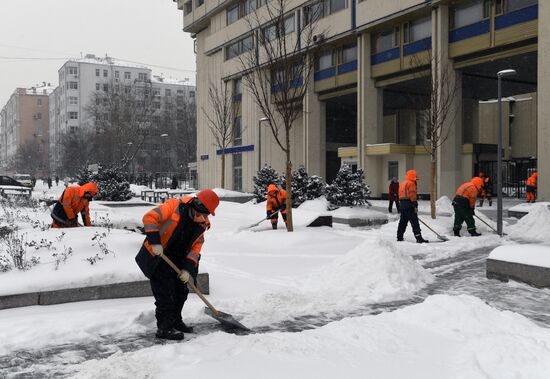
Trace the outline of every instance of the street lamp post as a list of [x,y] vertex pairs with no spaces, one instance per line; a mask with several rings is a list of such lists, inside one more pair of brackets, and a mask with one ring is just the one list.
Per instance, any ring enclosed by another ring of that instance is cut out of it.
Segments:
[[261,141],[262,143],[261,136],[261,123],[265,121],[269,121],[267,117],[262,117],[264,118],[259,119],[258,124],[258,171],[260,171],[262,167],[261,164]]
[[497,227],[497,232],[501,237],[503,234],[503,217],[502,172],[502,77],[516,75],[516,71],[512,69],[508,69],[497,72],[498,90],[498,119],[497,152]]

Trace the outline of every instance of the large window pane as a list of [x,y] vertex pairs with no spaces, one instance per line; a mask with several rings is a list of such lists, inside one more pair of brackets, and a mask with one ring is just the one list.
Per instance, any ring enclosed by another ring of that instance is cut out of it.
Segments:
[[231,24],[238,20],[239,12],[239,4],[235,4],[227,9],[227,15],[226,13],[227,19],[227,25]]
[[357,60],[357,46],[355,45],[347,45],[349,46],[344,46],[343,51],[343,63],[346,63],[351,62]]
[[469,0],[462,4],[456,6],[453,10],[453,28],[458,28],[478,22],[484,19],[484,9],[483,0]]
[[372,48],[374,53],[376,53],[392,49],[394,46],[394,29],[389,29],[377,33],[373,35],[373,43]]
[[538,4],[538,0],[507,0],[506,5],[506,12],[510,12],[530,6]]
[[284,26],[285,34],[287,34],[295,31],[295,20],[294,15],[292,15],[284,19]]
[[318,66],[319,66],[319,70],[322,70],[330,68],[334,66],[333,52],[331,51],[326,51],[328,52],[321,53],[319,57]]
[[347,0],[329,0],[330,8],[330,12],[331,14],[343,9],[345,9],[347,4]]
[[410,42],[414,42],[430,37],[432,32],[431,17],[427,17],[422,19],[414,21],[410,23]]

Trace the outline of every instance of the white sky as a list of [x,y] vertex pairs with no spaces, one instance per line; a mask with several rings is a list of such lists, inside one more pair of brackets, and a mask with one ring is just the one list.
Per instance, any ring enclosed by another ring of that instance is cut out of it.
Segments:
[[[163,73],[165,77],[172,77],[182,79],[187,77],[194,83],[195,58],[192,40],[188,34],[183,32],[183,15],[172,0],[0,0],[0,110],[17,87],[29,87],[45,81],[58,85],[58,71],[65,59],[52,60],[47,58],[61,58],[78,57],[82,54],[91,53],[101,57],[107,55],[121,59],[149,65],[155,74]],[[41,58],[23,60],[14,58]]]

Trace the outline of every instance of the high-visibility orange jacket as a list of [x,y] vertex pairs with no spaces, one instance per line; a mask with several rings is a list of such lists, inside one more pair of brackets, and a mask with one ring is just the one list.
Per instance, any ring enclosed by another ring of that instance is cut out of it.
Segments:
[[538,175],[537,173],[533,173],[527,180],[527,186],[537,187],[537,183]]
[[399,201],[406,201],[417,202],[417,186],[416,182],[417,178],[416,171],[414,170],[409,170],[406,175],[406,179],[400,184],[399,189]]
[[[204,241],[204,232],[209,229],[210,223],[207,216],[205,222],[197,225],[192,219],[190,220],[189,210],[193,197],[188,196],[180,199],[168,199],[162,204],[152,209],[143,216],[143,222],[145,231],[148,237],[144,242],[144,246],[152,256],[156,256],[152,250],[152,244],[162,244],[163,248],[174,254],[179,258],[184,258],[194,263],[197,268],[200,258],[200,254]],[[180,234],[185,234],[185,237],[177,236],[186,242],[185,251],[169,251],[172,244],[172,238],[179,226],[181,228],[193,222],[197,227],[187,227],[182,230]],[[182,211],[187,213],[180,214]]]
[[458,188],[456,192],[456,196],[467,200],[471,209],[475,209],[476,200],[481,191],[483,184],[483,180],[478,177],[472,179],[472,181],[463,184]]
[[81,213],[85,226],[91,226],[89,210],[89,201],[83,196],[87,192],[94,196],[98,193],[98,188],[96,184],[92,182],[90,182],[80,186],[75,186],[67,187],[60,198],[59,201],[63,207],[67,220],[57,220],[60,221],[65,221],[75,219],[79,213]]
[[266,210],[267,212],[272,213],[276,212],[277,210],[281,210],[281,214],[286,214],[286,198],[287,200],[286,190],[278,189],[276,185],[270,184],[268,187],[267,195]]

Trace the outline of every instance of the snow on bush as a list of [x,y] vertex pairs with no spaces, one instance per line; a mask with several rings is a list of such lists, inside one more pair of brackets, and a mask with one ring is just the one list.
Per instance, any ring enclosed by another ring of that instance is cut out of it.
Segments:
[[278,186],[280,185],[279,175],[276,170],[271,167],[266,165],[261,169],[257,172],[257,175],[253,177],[254,187],[253,193],[258,203],[266,200],[267,188],[269,184],[274,184]]
[[326,197],[330,204],[330,210],[343,206],[348,206],[363,205],[368,203],[367,200],[371,192],[369,186],[364,183],[364,179],[363,170],[359,168],[354,173],[349,165],[344,164],[340,169],[335,179],[330,185],[327,185],[325,191]]
[[77,176],[79,186],[91,181],[96,183],[100,193],[95,197],[96,200],[113,201],[125,201],[131,199],[133,196],[126,174],[118,167],[113,166],[109,167],[99,166],[98,173],[94,174],[86,168],[82,169]]
[[534,204],[529,213],[519,220],[516,224],[509,227],[507,231],[510,237],[517,239],[533,242],[533,241],[546,242],[550,242],[550,211],[546,204]]
[[[323,195],[325,186],[321,177],[315,175],[313,176],[309,176],[304,166],[301,166],[292,173],[292,207],[296,208],[306,201],[316,199]],[[281,178],[281,185],[283,189],[286,187],[286,181],[283,175]]]

